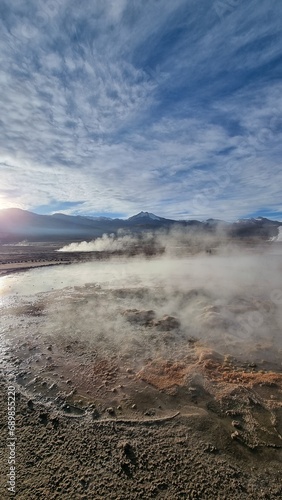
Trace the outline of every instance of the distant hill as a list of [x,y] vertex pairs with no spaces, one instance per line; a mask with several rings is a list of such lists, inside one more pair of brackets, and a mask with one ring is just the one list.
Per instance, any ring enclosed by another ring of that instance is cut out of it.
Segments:
[[115,233],[122,229],[138,232],[146,230],[156,230],[162,228],[166,229],[176,225],[197,230],[210,232],[222,228],[232,237],[249,237],[256,236],[265,239],[273,238],[278,235],[278,229],[282,222],[270,220],[262,217],[238,220],[234,223],[227,223],[221,220],[209,219],[203,222],[195,220],[181,221],[160,217],[150,212],[141,212],[127,219],[113,219],[105,217],[75,216],[66,215],[62,213],[56,213],[52,215],[41,215],[21,209],[12,208],[0,210],[0,243],[14,242],[23,240],[36,241],[89,240],[100,236],[105,233]]

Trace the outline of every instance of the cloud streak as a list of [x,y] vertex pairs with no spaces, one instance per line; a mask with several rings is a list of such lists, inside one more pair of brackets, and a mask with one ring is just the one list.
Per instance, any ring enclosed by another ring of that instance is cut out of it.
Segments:
[[19,0],[10,5],[3,3],[0,28],[1,140],[0,169],[2,202],[33,209],[68,203],[73,204],[67,213],[114,213],[126,217],[141,209],[153,211],[160,215],[183,218],[206,218],[211,216],[229,219],[268,210],[282,217],[281,196],[281,181],[282,107],[279,62],[281,58],[281,4],[274,0],[271,10],[266,4],[253,0],[247,6],[240,2],[221,20],[212,3],[178,0],[174,3],[164,0],[145,3],[140,0],[126,1],[84,2],[83,9],[71,0],[27,3]]

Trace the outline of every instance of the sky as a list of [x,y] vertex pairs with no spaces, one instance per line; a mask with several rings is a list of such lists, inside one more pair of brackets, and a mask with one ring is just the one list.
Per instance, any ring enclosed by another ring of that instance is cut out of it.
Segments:
[[263,216],[282,221],[282,0],[124,0],[0,0],[0,208],[16,207],[44,214],[58,212],[69,214],[101,215],[126,218],[142,210],[176,219],[206,219],[212,217],[231,221],[242,217]]

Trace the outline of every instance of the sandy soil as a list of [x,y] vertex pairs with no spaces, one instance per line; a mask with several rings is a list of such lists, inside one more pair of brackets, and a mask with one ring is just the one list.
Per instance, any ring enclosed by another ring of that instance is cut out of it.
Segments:
[[[178,414],[167,412],[173,419],[160,421],[154,416],[140,416],[137,411],[130,419],[107,415],[97,419],[94,406],[89,407],[85,417],[64,414],[51,405],[46,406],[32,401],[18,391],[16,395],[17,419],[16,469],[17,491],[16,498],[25,500],[66,498],[83,499],[121,499],[162,498],[173,499],[184,498],[207,499],[263,499],[281,498],[281,448],[261,444],[252,449],[232,435],[236,432],[233,418],[242,419],[237,410],[232,409],[229,417],[218,404],[204,407],[191,403]],[[5,445],[7,438],[6,419],[7,395],[5,382],[1,380],[1,440],[4,449],[2,454],[0,495],[3,499],[8,498],[4,475],[7,470],[7,449]]]
[[[17,498],[24,500],[42,498],[121,499],[162,498],[233,499],[282,498],[282,373],[264,372],[252,366],[235,364],[235,360],[222,358],[217,353],[194,346],[194,357],[173,363],[163,359],[152,360],[138,372],[117,363],[116,359],[98,359],[93,351],[83,355],[83,346],[71,342],[66,346],[46,346],[45,360],[35,372],[36,360],[34,354],[43,354],[43,348],[33,345],[21,345],[19,350],[14,352],[8,368],[2,370],[1,388],[1,440],[2,444],[0,498],[9,498],[5,476],[8,470],[7,393],[7,384],[16,384],[16,470]],[[64,364],[58,363],[64,349]],[[30,373],[25,370],[27,362],[32,369]],[[48,352],[52,359],[46,360]]]

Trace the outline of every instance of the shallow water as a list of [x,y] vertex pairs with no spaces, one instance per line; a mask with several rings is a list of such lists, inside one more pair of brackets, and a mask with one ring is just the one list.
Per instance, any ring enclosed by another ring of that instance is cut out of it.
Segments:
[[282,247],[273,245],[266,254],[224,255],[209,257],[204,255],[187,258],[157,258],[149,260],[136,258],[126,259],[113,259],[105,261],[95,261],[81,264],[63,265],[44,268],[32,269],[23,273],[16,274],[0,278],[0,296],[2,300],[8,296],[15,294],[22,296],[32,295],[75,286],[82,286],[86,283],[93,283],[109,287],[117,286],[140,285],[149,286],[157,283],[187,287],[190,281],[195,286],[204,286],[212,289],[220,285],[224,288],[241,287],[256,285],[265,286],[268,282],[273,288],[281,286],[282,268]]
[[184,340],[193,337],[225,354],[248,357],[257,361],[265,359],[269,362],[282,360],[282,316],[281,312],[282,296],[281,278],[282,274],[282,257],[279,246],[270,248],[272,252],[240,255],[235,254],[211,256],[201,255],[188,258],[118,259],[36,269],[0,278],[1,345],[37,335],[43,338],[78,338],[99,345],[103,351],[120,350],[122,354],[126,347],[128,351],[142,358],[142,353],[157,355],[158,351],[162,353],[177,349],[177,334],[170,340],[163,341],[161,336],[153,340],[148,335],[149,330],[138,324],[133,325],[126,320],[122,313],[128,309],[153,310],[157,321],[165,315],[171,315],[180,322],[179,347]]

